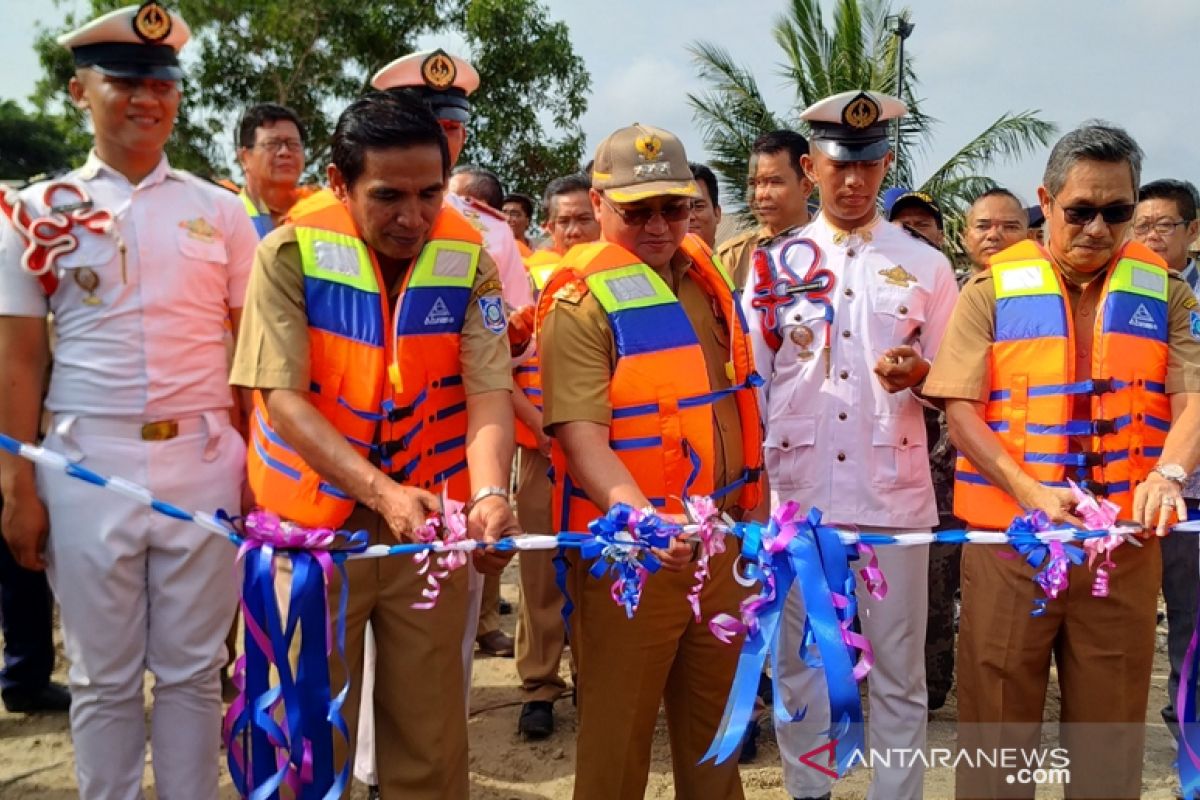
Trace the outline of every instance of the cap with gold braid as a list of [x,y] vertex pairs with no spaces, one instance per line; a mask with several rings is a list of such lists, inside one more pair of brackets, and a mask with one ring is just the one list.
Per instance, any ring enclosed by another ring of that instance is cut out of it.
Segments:
[[851,90],[818,101],[801,113],[800,118],[808,122],[811,130],[810,143],[830,158],[846,162],[881,160],[889,149],[889,121],[907,115],[907,106],[897,98],[876,92]]
[[139,5],[127,6],[108,13],[58,38],[56,43],[71,50],[77,68],[89,68],[114,77],[139,78],[177,81],[184,77],[178,59],[178,52],[189,39],[190,31],[185,21],[154,0],[149,0]]
[[436,116],[442,119],[463,123],[468,122],[471,108],[467,97],[478,88],[480,81],[478,73],[470,63],[441,49],[416,52],[396,59],[378,71],[371,79],[372,87],[379,90],[398,89],[412,89],[422,94]]
[[592,186],[615,202],[628,203],[656,196],[668,195],[700,197],[699,189],[693,177],[683,145],[676,136],[662,129],[635,123],[611,134],[600,143],[596,150],[592,174]]

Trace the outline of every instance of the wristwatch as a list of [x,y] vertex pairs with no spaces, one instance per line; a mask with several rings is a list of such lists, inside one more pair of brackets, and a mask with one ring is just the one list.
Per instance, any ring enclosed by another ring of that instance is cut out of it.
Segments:
[[472,495],[464,507],[464,513],[469,513],[478,502],[490,496],[498,496],[504,498],[506,502],[510,502],[508,489],[497,486],[488,486],[480,489]]
[[1164,478],[1177,484],[1182,487],[1188,477],[1188,473],[1179,464],[1159,464],[1153,468],[1153,472],[1157,473]]

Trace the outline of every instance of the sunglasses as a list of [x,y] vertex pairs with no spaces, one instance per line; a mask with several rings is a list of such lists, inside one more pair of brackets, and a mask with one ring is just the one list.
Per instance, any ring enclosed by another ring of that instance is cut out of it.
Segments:
[[604,203],[619,216],[626,225],[637,227],[645,226],[654,216],[660,216],[667,222],[677,222],[687,219],[691,213],[691,200],[683,199],[665,203],[658,209],[646,206],[624,207],[619,206],[602,194],[601,197]]
[[1133,217],[1136,206],[1132,203],[1126,204],[1113,204],[1101,207],[1087,206],[1062,206],[1065,221],[1070,225],[1087,226],[1099,214],[1106,225],[1114,225],[1128,222]]

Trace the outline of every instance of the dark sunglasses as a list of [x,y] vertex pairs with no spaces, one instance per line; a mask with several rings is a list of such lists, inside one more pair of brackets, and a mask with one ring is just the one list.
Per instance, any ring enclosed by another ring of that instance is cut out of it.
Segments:
[[1099,214],[1107,225],[1114,225],[1131,221],[1136,208],[1135,204],[1114,204],[1101,207],[1087,206],[1062,206],[1064,218],[1069,225],[1086,226]]
[[678,222],[688,218],[691,213],[691,201],[684,199],[664,204],[660,209],[645,206],[625,207],[620,206],[608,199],[607,196],[601,195],[603,200],[623,221],[627,225],[640,227],[645,225],[654,217],[660,215],[667,222]]

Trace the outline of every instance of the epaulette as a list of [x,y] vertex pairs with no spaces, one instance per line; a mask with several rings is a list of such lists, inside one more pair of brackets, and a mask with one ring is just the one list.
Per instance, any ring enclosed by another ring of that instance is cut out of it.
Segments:
[[575,279],[568,282],[557,290],[556,290],[552,296],[555,301],[562,301],[573,305],[577,305],[586,297],[589,292],[588,288],[585,282],[581,280]]
[[488,215],[500,221],[508,222],[501,212],[482,202],[472,197],[464,197],[466,204],[479,213]]

